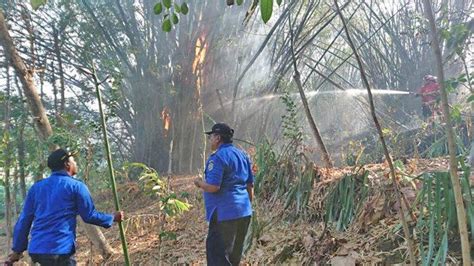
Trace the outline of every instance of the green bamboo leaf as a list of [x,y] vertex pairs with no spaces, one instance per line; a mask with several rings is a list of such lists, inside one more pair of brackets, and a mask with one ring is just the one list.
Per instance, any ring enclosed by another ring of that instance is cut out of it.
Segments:
[[161,13],[163,9],[162,3],[161,2],[157,2],[159,3],[155,4],[154,9],[153,9],[155,14],[157,15],[161,14]]
[[442,197],[441,190],[442,186],[441,181],[444,176],[442,173],[437,173],[435,177],[435,185],[436,183],[435,192],[435,201],[436,221],[436,226],[438,235],[440,235],[442,228]]
[[337,230],[340,231],[342,230],[342,217],[343,209],[341,209],[339,213],[339,216],[336,227]]
[[[428,215],[430,220],[429,225],[428,246],[428,252],[425,258],[423,258],[424,263],[422,264],[426,265],[430,265],[431,264],[431,260],[433,253],[435,238],[435,232],[436,226],[435,222],[436,210],[436,205],[432,205],[433,199],[432,200],[433,194],[433,184],[432,179],[430,179],[426,182],[430,182],[428,184],[428,192],[427,205]],[[432,177],[436,179],[436,176]],[[436,193],[435,196],[436,198]]]
[[127,169],[132,168],[141,168],[146,169],[148,168],[145,164],[136,162],[131,162],[133,163],[128,163],[123,166]]
[[180,212],[188,211],[192,206],[192,205],[185,202],[179,200],[175,200],[176,207],[177,207]]
[[267,23],[271,17],[273,9],[273,0],[260,0],[261,17],[265,24],[266,23]]
[[177,238],[177,237],[176,233],[173,232],[163,231],[159,233],[160,240],[166,240],[164,239],[171,240],[176,240]]
[[468,97],[467,102],[469,103],[473,101],[474,101],[474,94],[472,94],[472,95]]
[[243,0],[236,0],[237,5],[239,5],[239,6],[243,4]]
[[181,11],[181,9],[180,4],[179,6],[176,2],[174,5],[174,8],[175,12],[180,13]]
[[163,5],[168,9],[171,8],[172,1],[170,0],[162,0]]
[[176,13],[173,13],[172,16],[172,20],[173,24],[178,24],[179,23],[179,19]]
[[169,18],[168,18],[164,20],[162,24],[162,30],[165,32],[170,32],[172,28],[172,26],[171,22]]
[[42,6],[46,4],[47,2],[47,0],[31,0],[31,2],[30,2],[33,9],[34,10],[36,11],[38,9]]
[[188,5],[185,3],[184,2],[181,6],[181,13],[185,15],[187,15],[187,14],[189,11]]
[[[474,209],[473,202],[474,202],[471,188],[469,178],[470,180],[470,167],[464,166],[463,169],[464,175],[462,179],[461,180],[461,184],[462,190],[465,194],[466,207],[466,214],[468,219],[468,225],[470,225],[471,231],[471,239],[474,239]],[[464,160],[460,160],[461,162]],[[454,198],[454,194],[452,197]]]
[[152,180],[156,177],[152,174],[150,173],[144,173],[146,174],[142,174],[139,179],[140,180],[149,179],[147,180]]
[[446,229],[443,235],[442,241],[436,256],[434,260],[433,265],[437,265],[442,264],[440,265],[445,265],[445,262],[448,249],[448,236],[447,238],[448,229]]

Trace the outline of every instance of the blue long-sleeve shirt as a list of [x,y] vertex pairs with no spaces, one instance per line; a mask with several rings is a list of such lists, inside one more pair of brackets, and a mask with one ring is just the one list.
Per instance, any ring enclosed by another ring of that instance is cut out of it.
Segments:
[[[13,236],[13,245],[12,250],[19,253],[24,251],[28,248],[29,254],[70,254],[75,252],[76,226],[76,216],[80,215],[84,222],[108,228],[113,224],[113,215],[103,213],[96,211],[94,204],[89,191],[86,185],[68,175],[66,171],[59,171],[52,173],[49,177],[34,184],[30,189],[25,200],[22,212],[19,217],[14,229]],[[28,236],[31,232],[31,238],[28,246]]]

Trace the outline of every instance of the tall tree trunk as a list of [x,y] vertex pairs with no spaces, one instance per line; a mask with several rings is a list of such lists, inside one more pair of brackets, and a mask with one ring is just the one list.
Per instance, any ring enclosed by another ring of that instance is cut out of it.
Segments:
[[[25,162],[26,158],[25,153],[25,146],[24,131],[26,123],[26,118],[22,116],[18,128],[17,153],[18,153],[18,162],[20,178],[20,189],[23,202],[26,198],[26,183],[25,179],[26,177],[26,173],[25,168],[26,170]],[[27,109],[23,102],[23,93],[19,84],[17,75],[15,75],[15,83],[19,97],[22,101],[21,106],[25,111]]]
[[22,59],[17,52],[12,39],[8,31],[4,16],[2,11],[0,11],[0,41],[4,49],[5,56],[14,68],[23,86],[23,89],[35,124],[40,134],[39,138],[43,141],[52,135],[52,129],[46,114],[45,110],[38,94],[34,80],[33,74],[34,71],[27,68]]
[[11,198],[12,199],[13,217],[12,221],[15,221],[18,217],[21,210],[20,209],[20,205],[18,204],[16,199],[18,194],[18,167],[16,166],[14,170],[13,181],[13,192]]
[[18,159],[19,169],[20,187],[21,195],[23,200],[27,199],[26,198],[26,184],[25,177],[26,179],[25,168],[25,148],[24,131],[25,123],[24,118],[20,118],[23,120],[20,122],[17,145]]
[[7,64],[6,71],[6,92],[5,107],[5,111],[4,132],[2,136],[7,143],[6,143],[4,172],[5,204],[5,214],[6,226],[5,228],[7,240],[7,251],[11,250],[12,230],[12,223],[11,225],[12,217],[12,208],[15,206],[12,206],[10,186],[10,170],[12,158],[11,159],[12,152],[12,148],[10,136],[10,81],[9,68]]
[[318,146],[321,151],[325,165],[328,169],[333,167],[332,161],[324,143],[321,136],[310,110],[309,106],[304,90],[303,86],[301,82],[300,74],[297,68],[297,65],[295,53],[293,45],[294,40],[293,39],[293,30],[291,26],[291,17],[289,18],[290,26],[290,41],[291,47],[290,47],[292,55],[292,60],[294,71],[294,75],[293,77],[297,86],[303,105],[303,108],[305,112],[306,117],[310,126],[312,134],[316,141]]
[[429,22],[431,33],[431,46],[432,46],[436,61],[438,81],[441,86],[440,90],[441,92],[441,101],[444,121],[446,125],[446,131],[448,142],[448,146],[450,162],[450,173],[455,199],[458,223],[462,251],[463,265],[471,265],[471,260],[469,238],[467,228],[467,224],[465,208],[463,200],[463,195],[457,171],[457,167],[456,150],[453,130],[449,110],[448,99],[445,84],[442,57],[434,15],[432,10],[431,1],[427,0],[423,0],[424,7],[426,16]]
[[357,61],[363,83],[367,90],[370,107],[371,114],[380,139],[383,149],[386,160],[388,163],[392,180],[393,188],[397,196],[397,200],[400,206],[399,214],[408,248],[410,259],[410,265],[416,265],[417,261],[414,252],[415,252],[413,243],[411,237],[408,224],[405,215],[405,209],[409,206],[406,206],[401,193],[399,189],[392,160],[389,153],[383,134],[380,124],[376,115],[375,107],[370,86],[366,75],[364,69],[361,58],[360,58],[356,47],[353,42],[345,21],[344,17],[342,13],[336,0],[334,2],[345,32],[347,36],[347,40],[350,46]]
[[295,67],[295,72],[293,77],[297,85],[300,96],[303,103],[303,108],[305,112],[308,122],[310,125],[311,131],[322,153],[323,159],[327,168],[332,168],[333,166],[332,161],[324,143],[321,136],[310,110],[309,107],[300,78],[300,74],[296,67],[296,63],[294,63]]
[[[6,224],[5,228],[7,241],[7,251],[11,250],[12,230],[12,208],[15,208],[12,204],[10,186],[10,162],[8,158],[5,164],[4,168],[4,172],[5,176],[4,177],[5,199],[5,205],[4,203],[5,211],[5,218]],[[9,152],[8,150],[7,153]]]
[[196,121],[192,120],[193,130],[192,137],[191,148],[189,164],[189,173],[192,173],[194,168],[194,152],[196,145],[196,133],[198,125],[198,124]]
[[[16,48],[8,31],[4,15],[2,10],[0,10],[0,42],[3,48],[8,61],[12,64],[22,84],[25,95],[27,99],[28,105],[33,116],[34,121],[39,133],[39,138],[41,141],[45,141],[52,135],[53,131],[46,113],[37,91],[33,76],[33,71],[27,68],[22,59],[17,52]],[[101,243],[96,246],[102,253],[109,257],[114,252],[110,245],[106,240],[102,233],[96,226],[85,225],[88,238],[94,243]],[[50,149],[54,150],[58,147],[51,144]]]
[[44,75],[42,72],[39,76],[40,80],[40,99],[43,100],[44,98]]

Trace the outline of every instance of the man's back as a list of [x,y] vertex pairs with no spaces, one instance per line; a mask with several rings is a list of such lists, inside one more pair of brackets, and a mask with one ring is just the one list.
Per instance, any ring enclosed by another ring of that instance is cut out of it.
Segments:
[[214,211],[217,210],[217,216],[219,221],[235,219],[252,215],[252,210],[250,200],[247,190],[247,183],[253,183],[253,177],[250,162],[248,156],[242,151],[229,143],[224,143],[218,149],[209,159],[205,170],[206,182],[210,184],[220,186],[220,191],[213,193],[204,192],[204,196],[206,208],[206,218],[209,222]]
[[77,209],[75,205],[75,192],[77,189],[77,181],[66,175],[55,174],[37,183],[33,186],[31,192],[34,198],[34,222],[31,231],[30,253],[36,253],[43,254],[47,253],[60,254],[66,254],[72,252],[74,242],[70,240],[75,238],[75,233]]
[[[85,222],[108,228],[112,225],[113,219],[112,215],[100,213],[96,211],[89,192],[84,184],[68,175],[65,171],[54,172],[51,176],[33,185],[28,194],[23,211],[15,227],[15,233],[19,236],[27,236],[31,223],[33,223],[31,230],[31,239],[28,247],[29,253],[36,254],[69,254],[74,253],[74,246],[76,235],[75,231],[76,227],[76,217],[79,213]],[[27,242],[27,237],[20,237],[14,239],[13,250],[20,250],[26,248]]]

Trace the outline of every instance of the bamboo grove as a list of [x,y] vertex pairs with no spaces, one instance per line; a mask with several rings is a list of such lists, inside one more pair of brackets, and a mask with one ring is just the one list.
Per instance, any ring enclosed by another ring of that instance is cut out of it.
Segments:
[[[153,217],[163,238],[177,236],[166,231],[164,224],[190,210],[194,205],[172,190],[170,183],[173,176],[202,173],[209,152],[203,131],[215,122],[228,121],[239,133],[236,142],[248,151],[254,162],[256,207],[245,249],[249,254],[279,219],[291,224],[308,223],[320,229],[310,237],[323,243],[335,232],[362,234],[391,214],[399,219],[384,236],[400,247],[396,254],[399,263],[420,264],[471,263],[474,238],[473,192],[468,155],[473,134],[472,115],[474,106],[472,70],[472,1],[375,1],[284,0],[220,1],[139,0],[15,1],[1,0],[0,5],[3,23],[0,28],[0,107],[2,134],[0,165],[0,218],[6,222],[0,231],[10,242],[13,225],[29,187],[46,175],[45,157],[53,147],[68,147],[80,152],[81,178],[97,192],[110,188],[96,92],[100,86],[104,107],[104,122],[114,163],[118,183],[137,182],[144,194],[160,202],[160,215]],[[442,86],[440,119],[428,123],[422,119],[419,99],[413,96],[421,86],[423,77],[428,74],[437,76]],[[283,263],[298,251],[310,255],[301,263],[329,262],[336,249],[327,243],[323,249],[300,240],[263,263]],[[410,162],[448,156],[450,161],[448,167],[415,174]],[[100,230],[84,227],[85,233],[106,258],[114,252]],[[370,168],[377,163],[383,164],[383,169]],[[129,222],[138,224],[138,218],[132,217]]]

